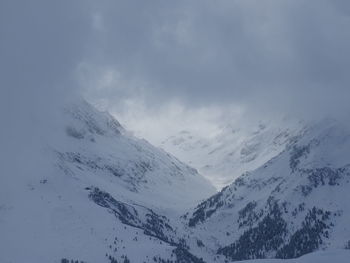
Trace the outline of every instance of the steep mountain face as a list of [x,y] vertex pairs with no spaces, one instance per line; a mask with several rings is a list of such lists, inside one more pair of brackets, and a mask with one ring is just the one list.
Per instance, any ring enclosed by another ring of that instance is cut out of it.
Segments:
[[201,242],[215,253],[231,261],[259,258],[295,258],[310,252],[326,248],[344,248],[350,239],[350,229],[348,225],[350,218],[350,208],[347,203],[350,197],[350,161],[349,157],[350,141],[350,130],[336,121],[329,120],[308,126],[285,150],[256,170],[242,174],[230,185],[200,204],[184,216],[188,228]]
[[[179,209],[192,206],[199,200],[203,199],[208,193],[214,193],[215,189],[195,170],[164,151],[153,146],[146,141],[135,138],[122,128],[120,124],[108,113],[100,113],[88,104],[83,102],[66,107],[65,114],[67,120],[66,131],[66,143],[52,144],[58,160],[58,166],[64,171],[91,180],[93,185],[105,188],[107,183],[113,187],[120,187],[119,192],[125,192],[124,196],[131,196],[133,201],[138,201],[147,205],[155,204],[159,207]],[[99,178],[98,186],[95,178]]]
[[215,136],[201,137],[188,131],[183,131],[169,138],[162,142],[161,147],[178,157],[182,160],[196,168],[219,189],[229,184],[240,175],[245,172],[254,170],[256,169],[284,150],[286,146],[293,142],[294,138],[302,133],[305,124],[292,120],[284,119],[278,123],[262,122],[257,125],[253,125],[243,128],[235,128],[231,125],[227,125],[221,128]]
[[[215,188],[193,169],[162,150],[132,136],[110,114],[100,112],[84,101],[65,106],[64,112],[57,113],[56,125],[44,131],[37,130],[38,151],[28,149],[28,160],[37,160],[37,163],[28,163],[29,169],[13,169],[2,174],[0,188],[0,245],[1,249],[0,262],[68,262],[77,260],[85,262],[151,262],[170,259],[174,262],[203,262],[199,258],[191,254],[186,246],[181,228],[177,218],[183,211],[215,192]],[[22,165],[14,162],[7,167]],[[36,159],[29,155],[37,155]]]

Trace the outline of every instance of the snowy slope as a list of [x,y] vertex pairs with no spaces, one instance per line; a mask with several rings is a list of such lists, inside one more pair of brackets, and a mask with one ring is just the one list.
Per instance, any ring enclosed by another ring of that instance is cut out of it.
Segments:
[[331,262],[340,263],[345,263],[349,262],[350,255],[350,251],[346,250],[329,250],[331,251],[319,252],[311,253],[309,254],[296,259],[283,260],[279,259],[251,260],[242,261],[242,262],[247,263],[327,263]]
[[[182,163],[172,156],[142,140],[133,137],[113,118],[109,114],[100,112],[85,102],[80,101],[69,105],[52,117],[53,121],[43,130],[37,129],[33,140],[15,150],[24,158],[15,158],[7,164],[8,170],[1,174],[0,191],[0,262],[60,262],[65,259],[89,262],[129,262],[153,262],[153,257],[180,259],[184,257],[197,259],[184,248],[181,231],[177,230],[179,223],[174,221],[185,208],[190,207],[215,192],[214,188],[192,168]],[[23,126],[23,136],[27,136]]]
[[229,184],[236,178],[244,172],[254,170],[284,150],[287,145],[297,136],[303,131],[304,123],[285,118],[279,122],[261,122],[256,125],[248,125],[240,127],[234,127],[238,125],[226,125],[219,129],[219,132],[213,136],[204,137],[187,131],[183,131],[164,140],[160,146],[166,150],[197,169],[219,189]]
[[[98,111],[85,102],[81,101],[69,105],[51,117],[53,121],[35,130],[37,134],[29,136],[26,127],[20,127],[18,145],[9,151],[2,151],[3,156],[8,155],[0,179],[0,262],[49,262],[66,263],[68,259],[87,263],[144,262],[179,262],[183,263],[224,262],[252,258],[295,257],[320,249],[336,249],[350,247],[350,231],[347,225],[350,218],[348,202],[349,196],[350,164],[348,160],[350,145],[350,131],[337,122],[329,120],[279,136],[270,132],[262,136],[263,145],[270,145],[271,140],[276,142],[276,148],[253,147],[252,153],[268,154],[274,148],[273,158],[256,170],[238,177],[235,182],[216,194],[213,186],[193,169],[162,150],[132,136],[109,114]],[[316,260],[342,260],[348,255],[348,251],[317,253],[295,260],[285,261],[300,263]],[[266,128],[260,127],[260,131],[253,135],[251,141],[257,140]],[[244,155],[250,155],[248,150]]]
[[[181,162],[169,154],[153,146],[146,141],[135,138],[122,128],[116,120],[107,113],[100,113],[87,103],[79,103],[66,108],[67,125],[65,129],[65,143],[51,144],[57,156],[59,167],[67,173],[71,173],[80,178],[84,177],[85,182],[114,192],[123,195],[146,205],[156,205],[160,207],[179,209],[193,205],[210,193],[214,193],[213,187],[194,169]],[[114,189],[120,187],[118,191]]]
[[350,207],[348,203],[350,199],[350,161],[349,157],[350,141],[350,130],[339,122],[332,120],[326,120],[309,126],[300,136],[281,153],[254,171],[245,173],[239,177],[230,185],[201,204],[183,217],[189,229],[209,250],[230,260],[240,260],[254,258],[294,258],[313,251],[325,248],[344,248],[350,240],[350,229],[348,225],[350,218]]

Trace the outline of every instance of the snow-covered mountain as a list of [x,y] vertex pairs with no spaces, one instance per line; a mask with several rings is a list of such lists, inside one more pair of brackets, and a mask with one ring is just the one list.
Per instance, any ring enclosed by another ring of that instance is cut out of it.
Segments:
[[160,146],[166,150],[197,169],[219,189],[231,183],[240,175],[244,172],[254,170],[259,167],[284,150],[287,145],[293,142],[294,138],[300,134],[304,127],[303,122],[293,120],[289,118],[285,118],[280,121],[276,122],[269,121],[237,127],[237,125],[223,125],[216,134],[203,137],[189,131],[182,131],[168,138],[162,142]]
[[342,263],[346,263],[349,261],[350,255],[350,251],[346,250],[330,250],[332,251],[309,253],[311,254],[309,254],[296,259],[280,260],[276,259],[256,260],[250,260],[242,261],[240,262],[249,263],[327,263],[331,262]]
[[350,241],[350,207],[348,203],[350,199],[350,160],[349,156],[350,142],[350,132],[349,128],[334,120],[325,120],[308,126],[279,154],[254,171],[245,173],[240,176],[231,184],[199,205],[183,217],[192,236],[196,236],[207,249],[231,261],[258,258],[294,258],[321,249],[337,249],[349,247]]
[[261,125],[256,132],[236,143],[237,149],[229,145],[235,137],[217,138],[217,144],[208,146],[220,156],[239,156],[236,166],[241,162],[251,163],[250,168],[269,158],[263,165],[251,172],[246,172],[216,195],[215,188],[195,170],[164,151],[153,146],[146,141],[135,138],[108,113],[100,112],[84,101],[71,103],[52,117],[52,122],[34,130],[38,133],[29,137],[24,126],[16,133],[21,135],[19,142],[26,145],[3,152],[3,156],[10,155],[0,178],[0,262],[50,262],[65,263],[75,261],[88,263],[145,262],[194,263],[215,262],[221,263],[243,259],[260,258],[292,258],[325,248],[335,252],[317,253],[286,262],[320,262],[331,259],[346,262],[350,252],[334,250],[350,246],[350,229],[347,225],[350,218],[349,200],[350,162],[348,156],[350,145],[350,130],[337,122],[329,120],[309,126],[286,126],[282,129],[268,128]]
[[[215,192],[215,188],[194,169],[181,162],[166,152],[151,145],[147,141],[138,139],[129,134],[111,115],[98,111],[83,100],[69,105],[53,117],[53,126],[44,130],[37,129],[36,144],[41,143],[35,150],[21,147],[19,151],[27,153],[28,164],[18,163],[16,158],[8,167],[14,167],[1,175],[0,194],[0,262],[65,262],[72,259],[91,263],[114,262],[153,262],[153,258],[176,259],[196,257],[191,255],[186,248],[176,220],[183,211]],[[17,165],[31,168],[15,169]],[[29,162],[36,159],[37,163]]]
[[[67,143],[51,144],[58,159],[58,166],[67,173],[71,173],[80,178],[84,177],[94,185],[123,195],[146,205],[155,205],[167,208],[180,208],[189,207],[208,194],[214,192],[214,188],[195,170],[164,151],[153,146],[146,141],[138,139],[129,134],[110,114],[99,112],[88,104],[83,102],[66,107],[67,124],[65,128]],[[120,188],[117,192],[116,187]]]

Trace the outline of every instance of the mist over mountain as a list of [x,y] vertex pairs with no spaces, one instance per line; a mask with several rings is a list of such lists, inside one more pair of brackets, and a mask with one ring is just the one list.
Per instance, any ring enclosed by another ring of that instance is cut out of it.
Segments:
[[110,263],[123,262],[174,262],[189,263],[246,261],[251,262],[348,262],[350,244],[348,195],[350,134],[349,121],[350,5],[348,1],[339,0],[165,1],[95,1],[1,0],[0,8],[0,262]]
[[214,135],[204,137],[189,131],[182,131],[165,139],[159,146],[163,148],[196,168],[216,186],[218,190],[231,183],[239,176],[245,172],[254,170],[261,166],[281,152],[285,150],[287,146],[294,142],[295,138],[301,134],[306,126],[305,122],[288,119],[283,119],[279,121],[269,122],[259,122],[254,125],[246,127],[235,124],[227,124],[221,127],[218,132]]

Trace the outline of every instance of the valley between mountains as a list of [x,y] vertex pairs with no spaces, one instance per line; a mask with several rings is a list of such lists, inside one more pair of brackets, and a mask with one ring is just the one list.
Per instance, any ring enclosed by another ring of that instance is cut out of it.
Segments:
[[[177,262],[186,263],[233,262],[245,260],[250,263],[281,262],[291,263],[318,262],[347,262],[350,257],[350,207],[348,203],[350,199],[350,131],[347,126],[335,120],[328,119],[313,123],[297,122],[283,122],[279,126],[259,123],[245,138],[240,135],[240,131],[227,127],[214,138],[196,138],[187,132],[177,134],[163,142],[162,149],[135,137],[107,112],[101,112],[83,100],[67,104],[58,114],[59,123],[50,130],[38,130],[38,147],[28,150],[28,158],[38,160],[19,173],[15,167],[2,175],[0,202],[0,262],[114,263],[119,262]],[[216,173],[222,180],[214,187],[211,181]]]

